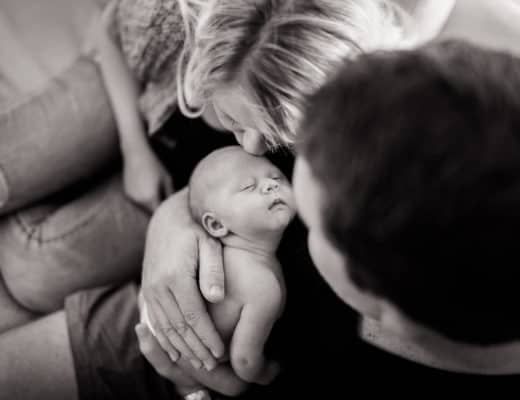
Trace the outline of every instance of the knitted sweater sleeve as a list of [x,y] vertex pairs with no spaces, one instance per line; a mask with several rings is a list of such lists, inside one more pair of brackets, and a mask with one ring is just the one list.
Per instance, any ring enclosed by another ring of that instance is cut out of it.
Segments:
[[142,91],[139,101],[139,106],[146,123],[149,134],[155,133],[175,110],[176,104],[176,77],[177,63],[183,45],[184,35],[183,23],[177,0],[119,0],[115,23],[123,53],[131,70],[140,83]]

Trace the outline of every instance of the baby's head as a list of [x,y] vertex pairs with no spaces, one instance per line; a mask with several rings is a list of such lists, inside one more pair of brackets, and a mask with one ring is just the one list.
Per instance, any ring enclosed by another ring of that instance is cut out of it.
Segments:
[[210,235],[221,238],[231,233],[244,238],[251,239],[271,237],[278,238],[294,216],[295,210],[290,183],[280,170],[267,159],[263,157],[254,156],[247,153],[239,146],[230,146],[212,152],[199,163],[191,176],[189,184],[189,202],[190,210],[194,219],[201,224]]

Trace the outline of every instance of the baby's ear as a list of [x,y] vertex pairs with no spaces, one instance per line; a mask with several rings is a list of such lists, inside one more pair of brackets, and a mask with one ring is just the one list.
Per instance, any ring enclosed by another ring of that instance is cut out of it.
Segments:
[[205,230],[213,237],[220,238],[225,236],[228,234],[228,230],[214,214],[210,212],[206,212],[202,217],[202,224]]

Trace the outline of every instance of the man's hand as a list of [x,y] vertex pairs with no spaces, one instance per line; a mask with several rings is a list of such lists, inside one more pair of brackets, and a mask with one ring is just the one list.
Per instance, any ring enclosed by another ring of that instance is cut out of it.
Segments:
[[155,369],[160,375],[174,383],[182,382],[187,373],[192,378],[200,383],[201,386],[228,396],[237,396],[247,389],[247,383],[239,379],[233,371],[227,365],[221,365],[210,372],[203,370],[195,370],[182,362],[176,364],[171,361],[168,356],[157,342],[149,330],[141,324],[136,326],[136,331],[139,341],[139,346],[142,353],[147,360]]
[[163,200],[173,193],[173,183],[170,175],[152,151],[148,146],[144,146],[137,152],[124,155],[124,170],[123,177],[125,193],[134,201],[138,204],[142,206],[151,213],[156,209]]
[[224,345],[207,311],[200,290],[207,301],[216,302],[224,298],[224,274],[222,262],[222,252],[220,243],[207,235],[200,226],[193,221],[189,213],[187,192],[186,188],[162,203],[153,216],[149,226],[144,259],[142,290],[152,326],[162,347],[173,359],[177,359],[180,353],[184,358],[190,360],[194,368],[200,368],[203,364],[208,371],[218,365],[215,359],[224,355]]

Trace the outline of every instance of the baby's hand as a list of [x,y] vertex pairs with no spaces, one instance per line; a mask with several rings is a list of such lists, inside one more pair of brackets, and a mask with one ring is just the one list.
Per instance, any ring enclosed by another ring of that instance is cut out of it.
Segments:
[[166,197],[173,193],[173,183],[170,175],[150,148],[144,147],[141,151],[132,153],[125,155],[123,177],[125,193],[134,201],[152,213]]

